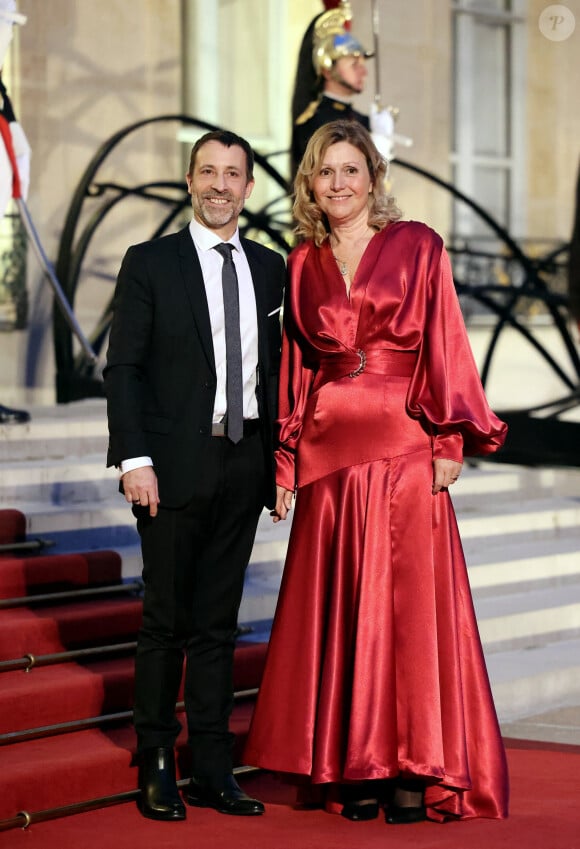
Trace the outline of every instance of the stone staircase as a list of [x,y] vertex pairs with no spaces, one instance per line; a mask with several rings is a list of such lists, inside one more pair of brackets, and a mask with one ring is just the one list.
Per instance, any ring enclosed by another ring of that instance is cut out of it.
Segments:
[[[580,704],[580,469],[531,469],[486,462],[466,467],[453,496],[468,564],[481,633],[500,720],[503,724],[553,708]],[[138,540],[130,510],[119,494],[116,472],[105,468],[106,428],[104,400],[96,399],[58,407],[32,408],[32,421],[27,425],[0,427],[0,507],[15,507],[26,514],[28,538],[48,538],[55,544],[47,551],[62,553],[108,548],[120,552],[125,580],[141,574]],[[279,586],[290,523],[273,524],[264,510],[247,576],[239,623],[252,626],[257,640],[267,637]]]

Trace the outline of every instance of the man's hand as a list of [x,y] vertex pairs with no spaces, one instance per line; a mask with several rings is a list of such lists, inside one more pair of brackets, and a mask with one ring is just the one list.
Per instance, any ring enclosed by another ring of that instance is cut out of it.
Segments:
[[277,496],[275,509],[270,514],[273,518],[273,522],[276,523],[287,518],[288,513],[292,507],[292,501],[294,494],[292,490],[288,490],[278,485],[277,484],[276,489]]
[[126,472],[122,477],[122,481],[123,489],[126,501],[134,505],[138,505],[144,507],[149,507],[150,516],[153,517],[157,515],[159,502],[157,478],[152,466],[145,466]]
[[435,459],[433,462],[433,483],[432,492],[435,494],[455,483],[459,477],[462,469],[462,464],[449,459]]

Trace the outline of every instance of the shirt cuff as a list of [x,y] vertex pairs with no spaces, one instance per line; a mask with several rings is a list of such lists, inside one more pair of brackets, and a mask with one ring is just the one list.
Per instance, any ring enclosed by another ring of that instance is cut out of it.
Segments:
[[130,471],[148,466],[153,466],[153,462],[151,458],[147,456],[140,456],[142,457],[132,458],[121,462],[120,471],[121,478],[126,473]]

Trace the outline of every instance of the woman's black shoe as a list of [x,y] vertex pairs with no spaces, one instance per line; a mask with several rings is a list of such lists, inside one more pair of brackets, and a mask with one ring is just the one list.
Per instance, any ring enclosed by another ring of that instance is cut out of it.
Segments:
[[346,818],[353,821],[366,821],[374,819],[378,817],[379,809],[379,804],[377,800],[359,801],[352,800],[345,803],[341,811],[341,815]]
[[427,820],[426,809],[424,805],[411,807],[400,807],[395,805],[391,805],[388,810],[385,821],[389,824],[407,824],[421,822]]

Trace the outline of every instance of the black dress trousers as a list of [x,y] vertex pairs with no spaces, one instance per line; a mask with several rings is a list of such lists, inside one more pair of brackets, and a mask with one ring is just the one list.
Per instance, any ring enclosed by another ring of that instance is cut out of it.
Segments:
[[257,432],[234,445],[227,437],[207,437],[207,449],[200,458],[199,470],[192,482],[192,499],[181,509],[167,509],[160,505],[158,515],[152,519],[145,508],[134,507],[142,548],[145,586],[143,623],[139,638],[136,660],[135,724],[139,749],[161,746],[173,747],[181,726],[174,713],[186,655],[185,702],[193,773],[197,776],[220,776],[231,772],[231,736],[228,724],[233,705],[233,657],[238,611],[242,595],[245,571],[251,554],[258,520],[262,509],[265,480],[264,454],[261,435]]

